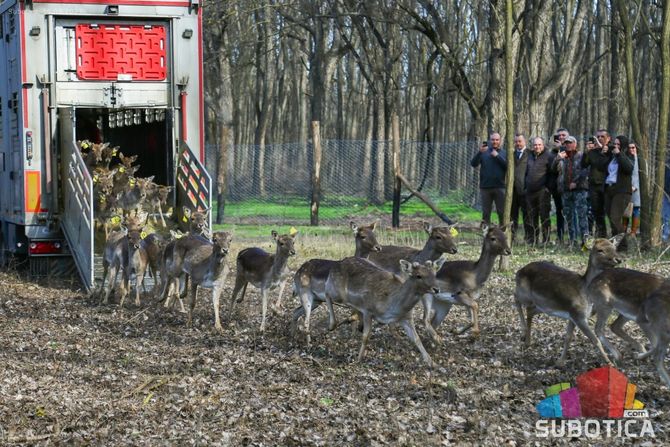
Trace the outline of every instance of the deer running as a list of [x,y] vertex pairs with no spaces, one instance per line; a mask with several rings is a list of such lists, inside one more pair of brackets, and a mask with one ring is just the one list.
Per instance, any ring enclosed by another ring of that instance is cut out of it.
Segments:
[[411,263],[405,260],[400,261],[402,270],[408,277],[404,282],[396,275],[380,268],[365,259],[351,257],[338,262],[331,268],[326,284],[326,296],[329,309],[332,313],[332,303],[347,305],[358,312],[362,316],[363,328],[362,342],[357,361],[362,361],[369,338],[373,319],[383,324],[400,323],[407,335],[420,352],[424,361],[432,368],[433,363],[416,332],[412,317],[412,310],[424,293],[438,293],[434,273],[442,266],[442,259],[435,262],[427,261],[422,264],[417,262]]
[[[300,317],[304,315],[304,328],[308,347],[311,343],[310,324],[311,312],[326,300],[325,293],[325,285],[331,268],[339,261],[320,259],[311,259],[301,265],[293,277],[294,284],[293,295],[299,297],[301,305],[294,310],[292,324],[294,329]],[[366,258],[372,253],[380,251],[381,247],[378,243],[374,233],[376,222],[369,225],[359,226],[352,221],[350,226],[355,238],[355,257]],[[334,315],[330,315],[330,321],[334,321]]]
[[533,262],[525,266],[516,273],[515,302],[524,336],[526,346],[530,346],[532,320],[534,315],[540,312],[568,320],[561,356],[557,362],[557,366],[563,366],[575,327],[579,328],[596,347],[607,363],[612,363],[598,338],[588,325],[588,319],[591,315],[593,306],[587,295],[587,288],[593,279],[605,269],[614,267],[622,262],[614,243],[606,239],[598,239],[593,242],[586,272],[582,275],[545,261]]
[[479,309],[478,302],[480,291],[492,272],[495,260],[499,256],[509,256],[511,252],[505,233],[506,227],[489,226],[485,225],[481,228],[483,232],[483,242],[480,256],[477,261],[453,261],[445,262],[435,276],[440,293],[436,295],[427,295],[424,299],[424,324],[434,341],[439,340],[435,331],[446,317],[454,304],[462,305],[468,308],[471,319],[470,324],[458,329],[455,333],[460,334],[471,328],[473,336],[478,336],[480,332],[478,313]]

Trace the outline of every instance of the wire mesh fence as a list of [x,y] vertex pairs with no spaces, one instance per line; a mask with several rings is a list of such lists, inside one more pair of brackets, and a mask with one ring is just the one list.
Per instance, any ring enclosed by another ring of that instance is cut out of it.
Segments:
[[[275,223],[308,224],[310,220],[310,201],[312,189],[312,149],[310,143],[285,143],[264,146],[246,145],[229,146],[227,154],[225,208],[224,221],[228,223]],[[322,224],[339,223],[345,219],[391,213],[393,178],[391,141],[349,141],[323,140],[322,145],[321,194],[319,219]],[[429,198],[451,218],[451,213],[462,214],[479,207],[478,180],[479,172],[468,164],[476,149],[476,142],[446,143],[428,143],[403,141],[400,148],[401,171],[413,186]],[[401,215],[433,214],[415,198],[409,199],[407,190],[403,189],[404,203],[401,207]],[[209,144],[206,149],[206,166],[213,178],[217,177],[220,148]]]

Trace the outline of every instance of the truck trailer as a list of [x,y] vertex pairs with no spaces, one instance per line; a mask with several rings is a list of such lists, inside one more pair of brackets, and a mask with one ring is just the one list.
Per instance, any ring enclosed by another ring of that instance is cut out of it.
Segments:
[[118,147],[126,155],[138,155],[139,177],[153,176],[157,183],[173,186],[174,219],[182,223],[181,207],[202,211],[211,207],[211,179],[204,166],[204,130],[202,53],[202,9],[198,0],[2,0],[0,4],[0,204],[0,261],[17,258],[27,260],[30,276],[57,276],[77,272],[85,289],[93,290],[96,280],[96,238],[93,196],[93,179],[83,160],[78,141],[107,142]]

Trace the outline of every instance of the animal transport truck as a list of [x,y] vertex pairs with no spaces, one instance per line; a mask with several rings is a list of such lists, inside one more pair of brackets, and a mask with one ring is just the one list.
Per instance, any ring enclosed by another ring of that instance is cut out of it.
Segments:
[[138,155],[139,177],[153,176],[157,183],[174,186],[174,215],[180,223],[182,205],[197,211],[207,209],[211,200],[211,179],[204,167],[202,44],[202,10],[198,0],[0,0],[0,259],[24,259],[32,276],[63,275],[77,271],[86,290],[93,289],[96,281],[95,226],[93,199],[93,180],[83,160],[77,141],[110,142],[127,155]]

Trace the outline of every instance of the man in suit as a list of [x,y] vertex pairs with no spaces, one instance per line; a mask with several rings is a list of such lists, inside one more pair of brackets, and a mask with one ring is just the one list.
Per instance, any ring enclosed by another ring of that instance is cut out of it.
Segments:
[[526,243],[531,243],[533,239],[533,229],[530,224],[527,212],[525,193],[525,179],[528,157],[528,153],[525,136],[521,133],[517,133],[514,138],[514,145],[515,149],[514,158],[515,167],[514,172],[514,185],[511,210],[512,232],[512,239],[515,240],[517,230],[519,226],[519,211],[521,211],[524,229],[524,239]]

